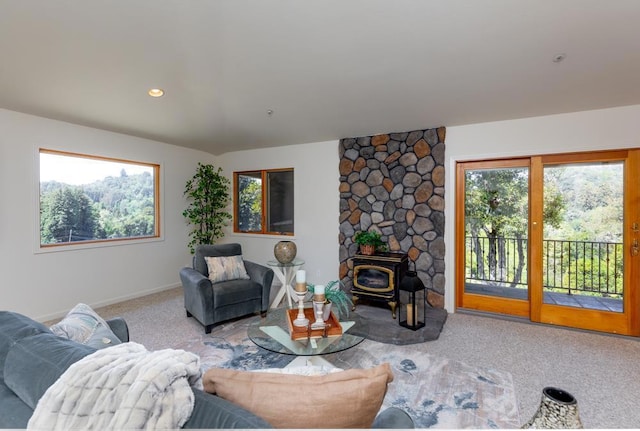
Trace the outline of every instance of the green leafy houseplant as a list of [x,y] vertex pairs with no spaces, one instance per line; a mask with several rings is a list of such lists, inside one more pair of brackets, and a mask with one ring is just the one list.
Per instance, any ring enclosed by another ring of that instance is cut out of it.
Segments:
[[[331,302],[334,306],[333,310],[335,311],[338,318],[341,316],[348,316],[351,308],[353,304],[351,299],[347,293],[341,288],[341,283],[337,280],[329,281],[325,286],[325,295],[326,301]],[[314,293],[314,284],[307,284],[308,290],[313,296]]]
[[222,168],[216,168],[212,165],[198,163],[197,171],[191,179],[187,181],[184,192],[184,196],[191,201],[182,214],[194,228],[189,232],[190,240],[188,246],[193,254],[197,245],[206,244],[214,244],[216,239],[223,236],[223,228],[232,217],[226,210],[230,200],[230,181],[222,175]]
[[[361,248],[361,252],[364,254],[372,254],[378,250],[386,250],[386,244],[382,241],[380,232],[373,231],[360,231],[355,234],[353,239],[355,243],[359,244]],[[371,250],[371,253],[366,253],[366,248],[368,245]]]

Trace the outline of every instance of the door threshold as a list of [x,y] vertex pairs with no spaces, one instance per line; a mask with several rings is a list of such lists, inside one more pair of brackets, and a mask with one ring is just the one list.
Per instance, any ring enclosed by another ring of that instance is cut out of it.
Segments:
[[[457,308],[455,312],[462,314],[474,315],[474,316],[494,318],[501,320],[512,321],[522,323],[538,324],[539,323],[529,321],[529,319],[517,316],[502,314],[493,312],[476,310],[477,309]],[[548,324],[544,326],[549,326]]]

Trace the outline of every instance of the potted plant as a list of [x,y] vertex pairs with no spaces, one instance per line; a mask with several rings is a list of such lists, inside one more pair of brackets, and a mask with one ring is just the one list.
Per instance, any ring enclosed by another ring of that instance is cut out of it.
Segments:
[[191,201],[187,209],[183,211],[183,215],[193,227],[189,235],[191,239],[188,245],[192,254],[195,250],[195,246],[203,244],[214,244],[216,239],[223,236],[223,228],[232,217],[226,210],[230,200],[230,181],[222,175],[222,169],[199,163],[195,175],[186,183],[184,194]]
[[[326,303],[332,304],[329,309],[333,308],[336,314],[336,317],[340,318],[340,316],[348,316],[351,308],[353,304],[351,299],[347,293],[341,288],[341,283],[337,280],[329,281],[325,286],[325,295]],[[308,290],[313,296],[315,286],[312,284],[307,284]],[[324,313],[328,316],[328,312]]]
[[355,234],[353,239],[355,243],[359,244],[361,253],[365,255],[370,255],[374,254],[377,250],[386,248],[386,244],[382,241],[380,232],[373,231],[360,231]]

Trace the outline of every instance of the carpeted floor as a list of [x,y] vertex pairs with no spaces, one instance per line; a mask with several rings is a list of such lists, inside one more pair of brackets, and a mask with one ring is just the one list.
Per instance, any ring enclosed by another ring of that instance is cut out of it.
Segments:
[[[578,401],[581,418],[585,428],[638,428],[640,421],[640,411],[637,407],[636,395],[640,393],[640,367],[636,364],[640,354],[640,341],[634,338],[614,336],[504,319],[461,313],[449,314],[438,340],[402,346],[385,345],[377,354],[383,355],[387,352],[404,351],[409,358],[426,355],[450,360],[484,370],[499,370],[511,373],[521,422],[528,420],[539,406],[542,388],[546,386],[559,387],[573,394]],[[123,316],[128,322],[132,340],[140,342],[150,349],[169,348],[201,338],[204,333],[202,326],[193,319],[185,318],[181,288],[176,288],[98,309],[99,313],[106,317]],[[331,359],[334,364],[344,367],[342,356]],[[415,387],[421,380],[423,376],[418,376],[410,381]],[[227,352],[221,361],[232,356]]]

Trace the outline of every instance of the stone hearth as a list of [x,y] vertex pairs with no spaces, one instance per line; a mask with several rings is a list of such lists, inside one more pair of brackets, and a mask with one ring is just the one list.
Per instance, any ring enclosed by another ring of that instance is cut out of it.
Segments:
[[351,258],[356,255],[359,246],[352,241],[356,231],[373,229],[380,232],[390,251],[407,253],[415,265],[418,275],[427,288],[427,300],[434,307],[443,309],[445,284],[444,269],[445,248],[444,243],[444,179],[445,127],[440,128],[346,139],[340,140],[340,233],[339,237],[340,253],[340,279],[349,290],[352,286],[353,270]]

